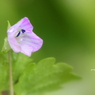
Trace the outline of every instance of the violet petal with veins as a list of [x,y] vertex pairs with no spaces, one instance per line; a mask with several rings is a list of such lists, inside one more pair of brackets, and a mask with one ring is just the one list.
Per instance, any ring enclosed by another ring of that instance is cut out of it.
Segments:
[[31,56],[32,52],[36,52],[37,51],[42,47],[43,41],[41,38],[36,35],[33,31],[33,27],[28,18],[26,17],[23,18],[18,22],[14,25],[9,28],[7,32],[8,34],[8,41],[10,46],[13,50],[15,52],[21,52],[28,56]]

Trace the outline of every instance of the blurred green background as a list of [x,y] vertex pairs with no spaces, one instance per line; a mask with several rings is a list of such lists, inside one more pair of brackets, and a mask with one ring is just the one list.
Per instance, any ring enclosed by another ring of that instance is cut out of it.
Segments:
[[74,72],[83,78],[79,81],[77,81],[71,82],[63,86],[63,89],[54,92],[46,93],[46,95],[91,95],[95,95],[95,71],[91,71],[91,69],[95,69],[95,0],[1,0],[0,3],[0,48],[2,48],[4,38],[6,37],[7,33],[6,34],[7,24],[7,20],[9,20],[12,26],[14,24],[18,21],[25,16],[29,18],[34,27],[34,32],[44,40],[44,42],[43,46],[40,50],[33,54],[32,58],[33,58],[35,62],[37,62],[41,59],[48,57],[55,57],[57,60],[57,62],[61,61],[66,63],[74,67]]

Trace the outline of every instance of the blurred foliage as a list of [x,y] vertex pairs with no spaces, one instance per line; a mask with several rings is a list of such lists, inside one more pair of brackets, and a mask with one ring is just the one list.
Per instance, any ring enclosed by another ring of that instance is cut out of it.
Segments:
[[9,81],[8,83],[9,79],[8,77],[9,73],[8,75],[9,68],[7,60],[6,56],[5,58],[6,55],[4,55],[0,54],[0,95],[1,95],[1,92],[4,91],[9,88]]
[[[33,62],[32,58],[25,55],[21,53],[16,53],[9,48],[9,45],[7,39],[4,40],[4,45],[2,51],[0,53],[0,85],[0,95],[4,95],[2,94],[1,93],[5,92],[7,94],[8,94],[10,86],[10,79],[9,81],[10,73],[10,63],[9,63],[11,60],[12,66],[13,83],[15,94],[18,95],[42,95],[44,93],[56,90],[60,88],[62,84],[70,81],[75,79],[79,79],[80,78],[76,75],[72,73],[72,67],[66,64],[61,62],[56,64],[55,63],[55,58],[48,58],[44,59],[37,63],[37,64]],[[8,27],[10,27],[10,23],[8,23]],[[8,61],[9,59],[9,55],[10,57],[10,61]]]
[[16,95],[42,95],[43,93],[56,90],[60,88],[60,85],[62,85],[62,83],[65,83],[72,80],[77,79],[79,78],[75,75],[76,74],[71,73],[72,69],[73,68],[68,65],[63,63],[59,63],[55,64],[55,58],[48,58],[46,59],[41,60],[38,64],[37,62],[37,64],[33,63],[28,64],[27,66],[20,77],[18,82],[15,86],[15,91]]
[[[13,52],[12,54],[12,58],[13,76],[14,88],[16,95],[39,95],[47,92],[52,91],[59,89],[62,84],[70,81],[75,79],[79,79],[80,78],[76,75],[72,73],[72,67],[64,63],[59,63],[55,64],[55,58],[49,58],[41,60],[40,62],[36,64],[37,63],[32,62],[32,61],[31,57],[29,57],[23,54],[19,53],[18,54]],[[2,52],[0,55],[0,93],[4,92],[5,91],[9,91],[9,68],[7,60],[7,54],[6,54]]]
[[95,93],[94,89],[95,87],[95,72],[91,72],[91,68],[95,68],[95,0],[18,0],[1,0],[0,3],[0,26],[1,31],[0,40],[0,48],[2,47],[3,41],[6,35],[7,20],[9,20],[12,24],[12,25],[25,16],[29,17],[30,20],[34,27],[34,32],[38,35],[44,40],[44,44],[41,50],[33,54],[32,58],[33,58],[35,62],[38,62],[40,59],[52,56],[56,58],[59,61],[63,61],[73,66],[75,71],[80,75],[84,77],[82,81],[78,83],[72,84],[66,89],[59,91],[60,92],[51,93],[51,95],[59,95],[57,94],[64,95],[62,94],[69,95],[94,95]]

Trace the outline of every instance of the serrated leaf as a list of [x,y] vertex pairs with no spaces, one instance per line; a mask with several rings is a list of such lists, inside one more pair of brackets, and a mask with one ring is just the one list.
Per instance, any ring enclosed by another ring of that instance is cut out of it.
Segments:
[[72,68],[72,67],[64,63],[59,63],[55,64],[55,58],[48,58],[41,60],[38,64],[32,63],[28,64],[27,66],[23,72],[23,73],[20,77],[18,82],[15,86],[15,91],[16,95],[41,95],[39,94],[43,95],[41,94],[48,91],[54,91],[52,90],[59,89],[61,86],[61,84],[66,83],[68,81],[75,79],[79,78],[78,77],[72,73],[71,74]]

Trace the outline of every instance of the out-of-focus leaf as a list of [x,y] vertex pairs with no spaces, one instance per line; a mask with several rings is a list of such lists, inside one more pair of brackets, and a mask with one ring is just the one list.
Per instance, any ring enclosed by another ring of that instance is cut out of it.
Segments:
[[[8,38],[6,37],[4,40],[4,44],[2,48],[1,52],[5,53],[9,51],[10,50],[11,50],[10,46],[8,42]],[[8,22],[7,31],[11,26],[11,25],[9,21],[7,21]]]
[[21,53],[14,53],[13,51],[12,55],[13,53],[13,76],[14,82],[16,82],[23,71],[26,67],[26,65],[32,62],[32,61],[31,57],[29,57]]
[[7,21],[8,22],[7,31],[11,26],[11,25],[9,21]]
[[8,39],[6,37],[4,40],[4,44],[1,52],[3,53],[7,53],[10,49],[11,51],[10,45],[9,47]]
[[9,68],[6,55],[0,54],[0,92],[7,90],[8,90],[9,86],[9,69],[7,68]]
[[16,95],[39,95],[43,93],[48,91],[52,91],[60,88],[61,87],[61,83],[62,84],[75,79],[76,79],[80,78],[71,72],[72,71],[72,67],[64,63],[59,63],[55,64],[55,59],[53,58],[47,58],[42,60],[37,64],[33,63],[28,64],[27,66],[20,77],[18,82],[15,86],[15,91]]

